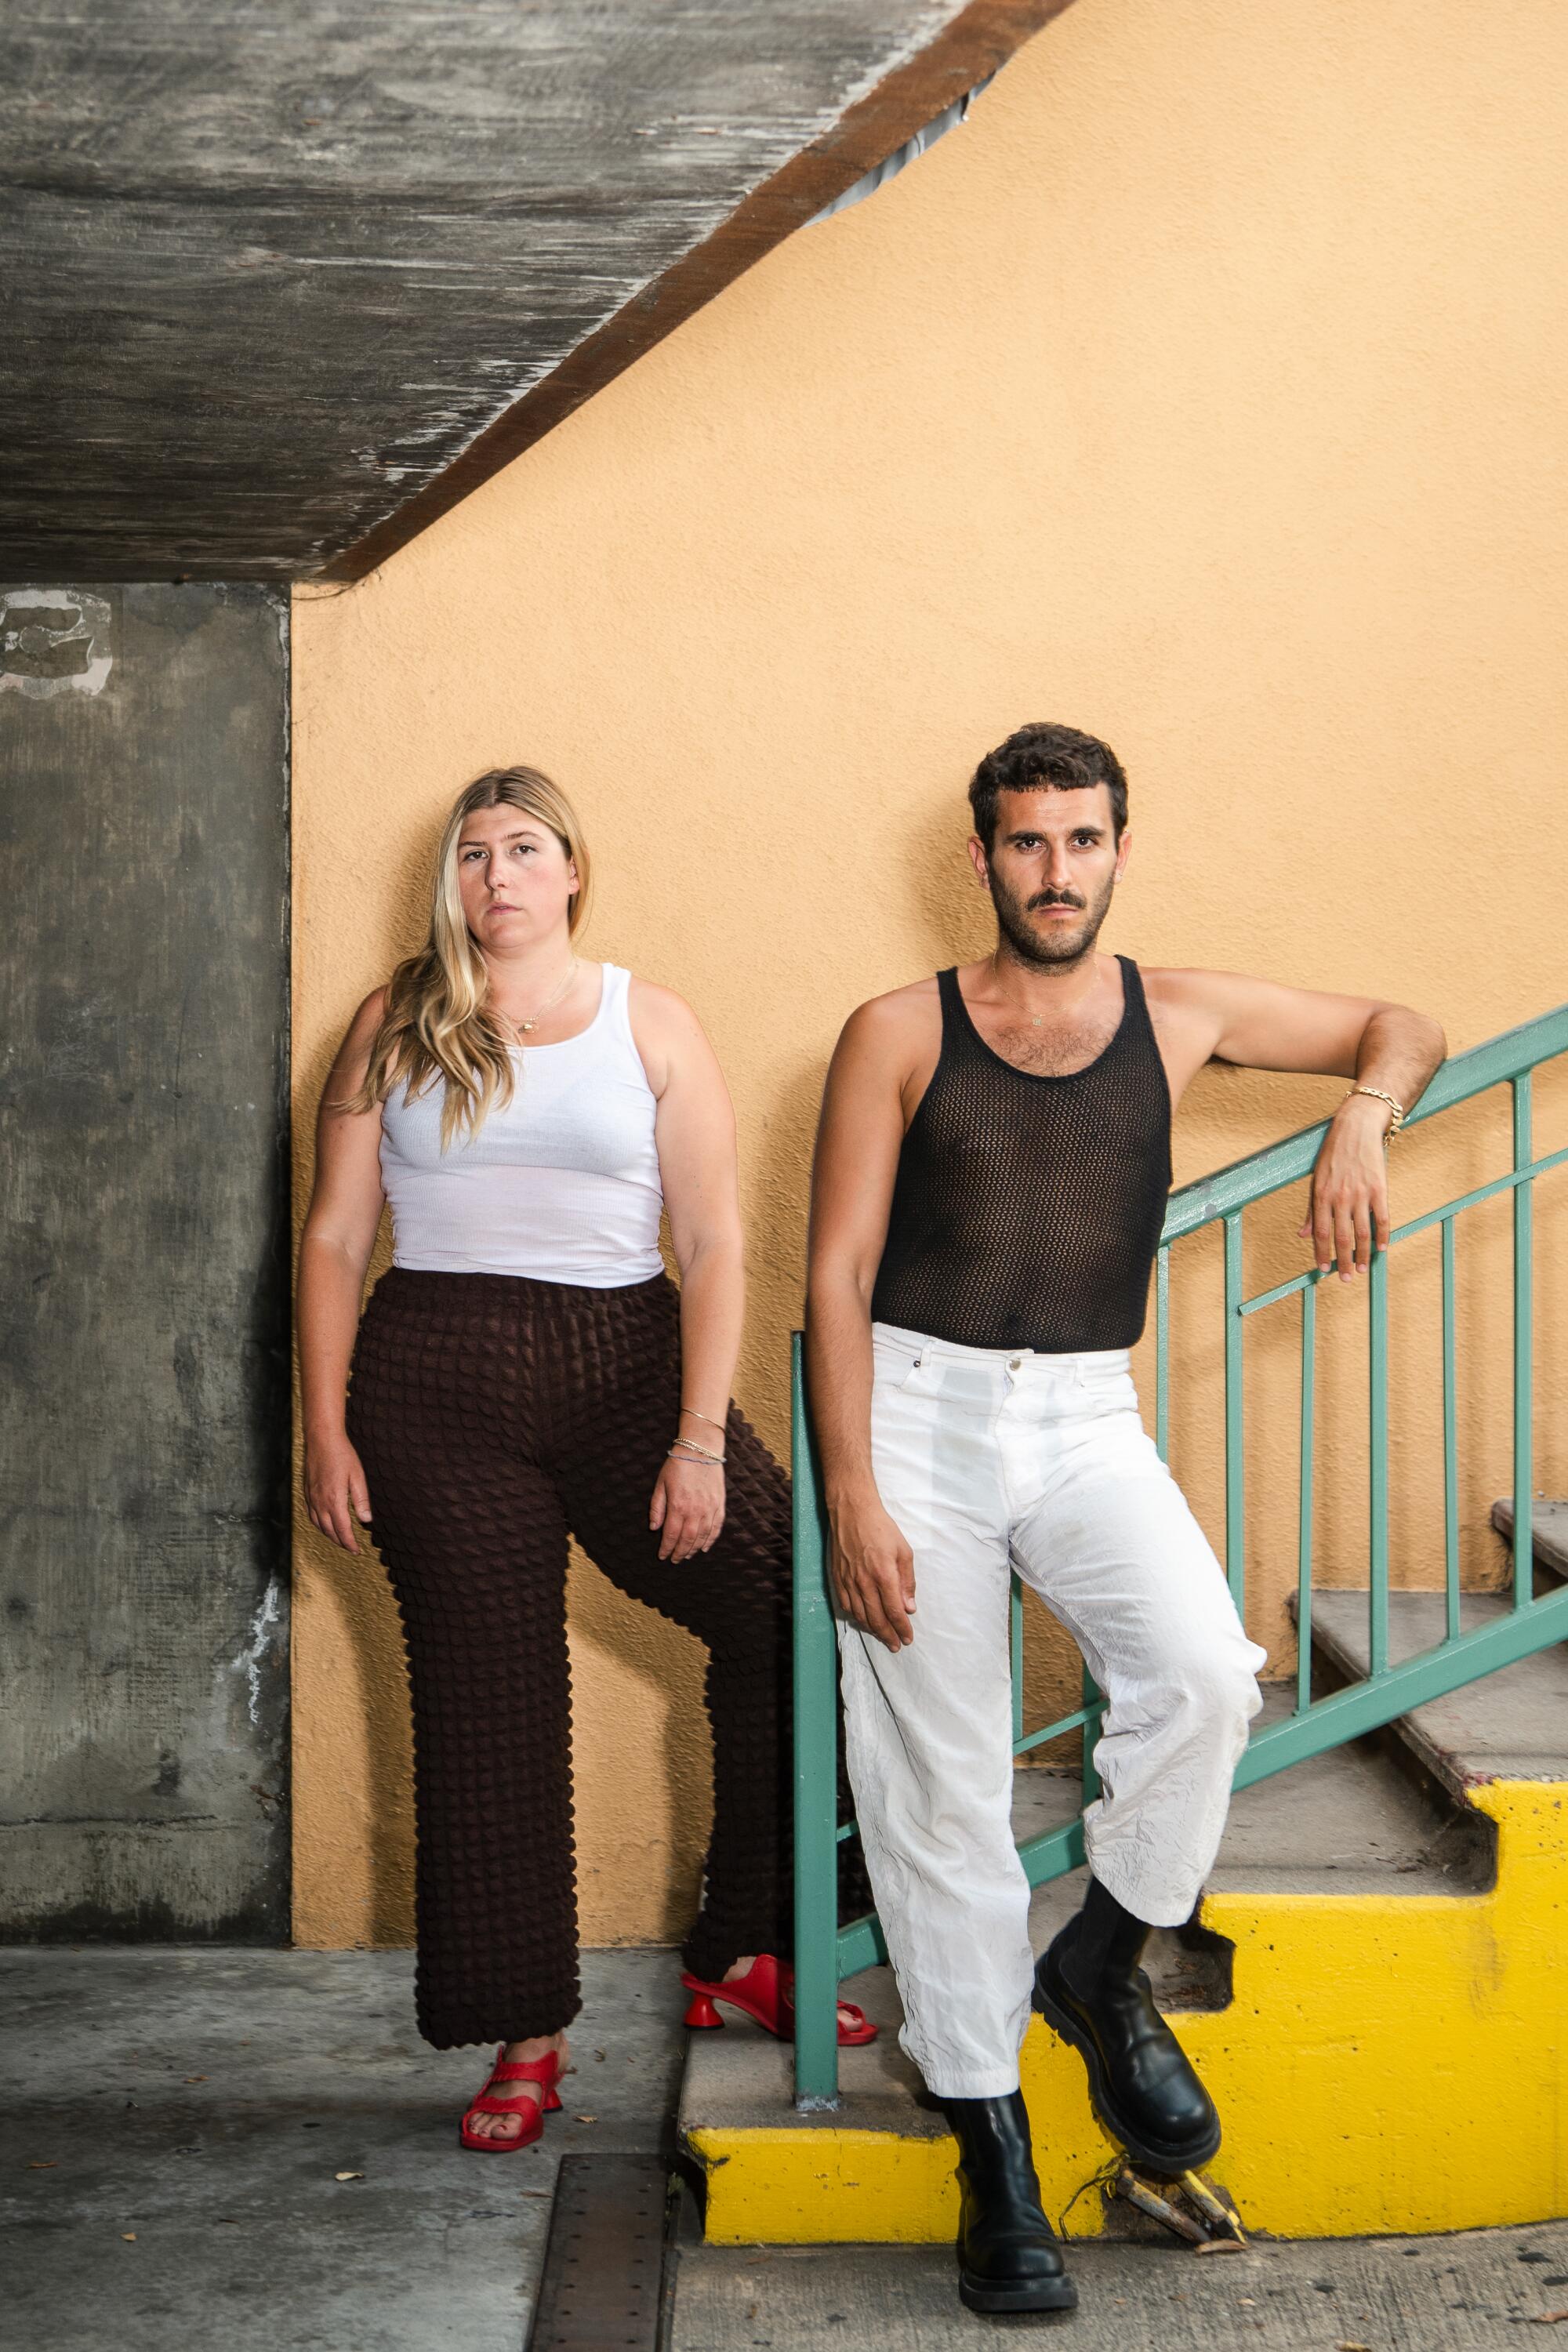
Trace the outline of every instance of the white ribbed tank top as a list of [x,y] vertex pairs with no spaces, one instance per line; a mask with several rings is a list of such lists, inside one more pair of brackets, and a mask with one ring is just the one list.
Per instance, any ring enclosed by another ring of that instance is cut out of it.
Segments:
[[662,1272],[658,1242],[662,1192],[654,1134],[657,1106],[632,1035],[627,1006],[630,972],[605,962],[598,1011],[586,1030],[559,1044],[514,1048],[515,1085],[510,1105],[492,1107],[475,1138],[460,1132],[444,1154],[439,1141],[445,1080],[430,1085],[412,1101],[402,1083],[384,1101],[380,1159],[383,1186],[393,1214],[395,1265],[417,1270],[506,1274],[607,1289],[639,1283]]

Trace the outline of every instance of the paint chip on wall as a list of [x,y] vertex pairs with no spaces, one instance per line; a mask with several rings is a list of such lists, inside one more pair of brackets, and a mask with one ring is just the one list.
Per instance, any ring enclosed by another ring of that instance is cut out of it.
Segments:
[[74,589],[21,588],[0,592],[0,692],[16,691],[33,700],[69,694],[95,696],[101,692],[112,667],[111,634],[112,608],[107,600]]

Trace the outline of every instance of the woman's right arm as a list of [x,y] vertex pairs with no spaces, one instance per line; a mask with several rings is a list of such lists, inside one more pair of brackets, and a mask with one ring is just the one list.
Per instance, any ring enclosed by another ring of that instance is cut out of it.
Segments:
[[298,1316],[303,1415],[305,1494],[311,1521],[322,1533],[350,1553],[358,1551],[353,1520],[369,1521],[372,1510],[363,1467],[346,1433],[345,1414],[348,1377],[367,1270],[384,1201],[379,1162],[381,1108],[352,1113],[334,1107],[358,1091],[384,1006],[384,991],[377,990],[360,1006],[328,1078],[318,1114],[315,1181],[300,1242]]

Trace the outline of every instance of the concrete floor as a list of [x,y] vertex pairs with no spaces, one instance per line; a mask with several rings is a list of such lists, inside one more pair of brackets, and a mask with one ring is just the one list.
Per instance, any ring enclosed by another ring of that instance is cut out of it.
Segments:
[[572,2035],[575,2065],[543,2143],[518,2155],[488,2158],[458,2148],[456,2119],[482,2080],[489,2051],[436,2053],[419,2041],[413,2021],[411,1954],[143,1948],[0,1949],[0,2003],[7,2021],[0,2094],[0,2227],[7,2250],[4,2342],[20,2352],[75,2352],[107,2340],[122,2352],[193,2352],[218,2336],[229,2352],[424,2352],[460,2342],[464,2352],[520,2352],[542,2253],[557,2158],[570,2148],[657,2153],[668,2141],[682,2058],[679,1963],[668,1951],[584,1955],[584,2011]]
[[953,2259],[946,2248],[685,2249],[679,2254],[672,2352],[819,2352],[831,2346],[842,2352],[973,2352],[1006,2331],[1026,2328],[1071,2352],[1483,2352],[1556,2338],[1520,2338],[1519,2327],[1568,2306],[1568,2225],[1469,2233],[1428,2240],[1371,2240],[1260,2246],[1248,2252],[1194,2258],[1175,2245],[1075,2244],[1068,2262],[1081,2297],[1078,2313],[1059,2317],[997,2320],[966,2313],[955,2297]]
[[[27,2352],[69,2352],[108,2341],[121,2352],[521,2352],[547,2226],[556,2160],[566,2148],[668,2152],[682,2056],[677,1963],[666,1951],[584,1956],[585,2010],[574,2036],[577,2070],[542,2146],[518,2157],[481,2159],[457,2147],[455,2118],[484,2070],[481,2053],[431,2053],[413,2030],[408,1954],[64,1948],[0,1950],[0,1999],[8,2022],[0,2096],[0,2225],[5,2246],[5,2342]],[[1434,2239],[1277,2245],[1199,2260],[1174,2244],[1077,2244],[1070,2254],[1082,2305],[1067,2321],[989,2321],[962,2311],[945,2248],[708,2249],[687,2202],[668,2352],[945,2352],[1016,2326],[1063,2328],[1078,2352],[1312,2352],[1361,2344],[1376,2352],[1468,2352],[1519,2341],[1517,2327],[1568,2308],[1568,2223]]]

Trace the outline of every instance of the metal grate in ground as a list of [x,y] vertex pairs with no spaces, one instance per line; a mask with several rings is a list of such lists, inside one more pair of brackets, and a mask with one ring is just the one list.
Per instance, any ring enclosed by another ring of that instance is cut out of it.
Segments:
[[529,2339],[529,2352],[658,2352],[663,2309],[666,2251],[670,2231],[670,2182],[664,2161],[648,2156],[567,2154],[561,2160],[540,2289]]

